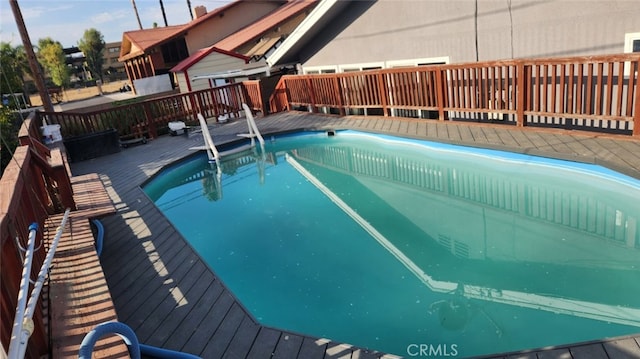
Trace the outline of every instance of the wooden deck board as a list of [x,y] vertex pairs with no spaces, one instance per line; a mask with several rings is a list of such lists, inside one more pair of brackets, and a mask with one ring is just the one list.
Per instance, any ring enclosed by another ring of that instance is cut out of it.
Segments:
[[609,358],[623,359],[640,358],[640,347],[637,342],[634,338],[622,338],[624,339],[613,340],[603,343],[603,346]]
[[260,330],[256,339],[247,356],[248,359],[270,358],[275,349],[282,332],[269,328],[264,327],[260,329]]
[[185,347],[192,349],[196,352],[200,353],[207,345],[226,316],[228,312],[233,306],[235,299],[226,289],[212,306],[208,313],[204,316],[203,325],[206,329],[197,331],[191,336]]
[[[162,301],[157,304],[149,301],[144,302],[140,310],[145,309],[149,313],[144,321],[138,323],[135,330],[141,333],[152,333],[162,328],[167,329],[171,328],[163,326],[163,324],[174,308],[179,308],[186,304],[188,300],[186,296],[195,285],[203,283],[199,282],[206,268],[200,261],[191,266],[187,265],[179,266],[183,273],[175,272],[172,278],[166,279],[163,283],[166,294]],[[152,336],[151,334],[144,337],[139,337],[141,341],[147,342]]]
[[561,349],[556,349],[548,350],[537,353],[537,358],[540,359],[572,359],[572,355],[568,348],[563,348]]
[[[150,335],[145,338],[141,338],[146,344],[163,347],[168,338],[178,331],[179,326],[185,316],[185,312],[192,310],[196,303],[192,298],[200,299],[210,287],[211,283],[208,281],[200,280],[205,276],[201,276],[196,284],[191,286],[187,292],[180,298],[179,302],[173,302],[163,315],[162,320],[158,321],[155,331],[148,330],[144,331]],[[183,289],[182,285],[178,287],[181,293]],[[177,292],[175,298],[179,298]],[[175,295],[172,292],[172,297]]]
[[[136,309],[140,305],[145,302],[145,297],[135,297],[140,293],[147,293],[151,290],[162,287],[162,281],[155,279],[162,275],[165,270],[166,263],[161,259],[157,251],[164,248],[161,246],[157,248],[148,243],[144,250],[149,262],[142,262],[132,263],[133,267],[123,267],[124,269],[118,272],[123,276],[118,280],[112,288],[112,293],[118,296],[121,301],[126,301],[129,308],[133,311],[135,305]],[[178,248],[172,248],[167,244],[167,248],[176,250],[179,253],[183,253],[185,259],[190,253],[190,251],[179,251],[187,246],[181,246]],[[184,257],[176,256],[175,255],[166,260],[179,260]],[[121,315],[128,319],[128,313],[122,309]]]
[[201,356],[205,358],[219,358],[223,356],[243,320],[247,316],[243,308],[235,301],[220,325],[203,350]]
[[239,358],[244,358],[248,355],[249,351],[257,336],[260,329],[260,325],[256,323],[250,318],[245,315],[236,333],[231,341],[228,348],[225,352],[222,358],[232,359]]
[[303,341],[303,337],[298,335],[289,334],[285,334],[280,337],[280,339],[276,345],[273,356],[274,359],[280,359],[295,358],[299,356],[300,349]]
[[606,351],[601,343],[596,343],[594,344],[583,345],[572,347],[569,349],[571,353],[573,358],[590,359],[604,359],[608,358]]
[[326,351],[327,344],[326,340],[304,337],[300,350],[299,355],[300,358],[317,359],[322,359]]
[[216,305],[217,301],[224,292],[224,288],[219,281],[213,281],[194,305],[189,307],[188,313],[182,316],[182,320],[172,333],[168,333],[169,335],[161,346],[174,349],[181,349],[190,339],[193,334],[197,331],[201,324],[206,325],[203,320],[211,309],[211,304]]
[[[297,358],[381,356],[376,352],[315,338],[294,336],[277,329],[263,327],[257,324],[209,269],[204,270],[199,258],[140,189],[139,185],[164,166],[191,153],[189,148],[203,144],[201,135],[162,137],[145,145],[130,148],[109,156],[72,164],[72,170],[78,174],[99,172],[118,213],[103,220],[107,231],[102,261],[106,278],[111,288],[118,315],[122,314],[127,324],[134,324],[137,334],[150,344],[206,356],[263,358],[279,352],[296,353]],[[298,129],[355,129],[388,133],[439,141],[460,143],[482,147],[511,149],[518,152],[554,154],[561,158],[580,157],[640,174],[640,141],[626,138],[620,141],[604,135],[575,132],[564,132],[507,126],[503,128],[471,123],[408,119],[395,121],[389,118],[340,117],[291,112],[258,119],[257,123],[266,137],[268,133]],[[583,345],[534,353],[516,354],[512,357],[537,357],[569,354],[574,358],[599,358],[603,355],[614,358],[621,353],[635,353],[632,341]],[[245,121],[232,121],[226,124],[211,124],[214,141],[218,143],[235,140],[235,134],[246,131]],[[170,289],[171,285],[178,287],[186,304],[177,306]],[[200,276],[198,283],[193,283],[189,276]],[[167,280],[174,280],[169,286],[163,283]],[[286,335],[290,335],[290,340],[283,341]],[[165,274],[159,275],[158,268]]]

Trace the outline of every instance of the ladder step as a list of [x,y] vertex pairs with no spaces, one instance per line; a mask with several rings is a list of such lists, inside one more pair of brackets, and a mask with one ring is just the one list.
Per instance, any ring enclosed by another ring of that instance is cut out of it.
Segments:
[[222,157],[236,153],[242,152],[252,148],[252,146],[250,145],[244,145],[232,149],[221,152],[220,151],[220,156]]
[[[243,145],[232,149],[220,152],[219,153],[220,157],[244,151],[252,148],[252,146],[250,145]],[[193,146],[195,147],[190,147],[189,150],[198,151],[206,150],[209,148],[206,146]]]
[[258,136],[256,134],[244,133],[240,133],[242,134],[237,134],[238,137],[250,138],[254,138]]

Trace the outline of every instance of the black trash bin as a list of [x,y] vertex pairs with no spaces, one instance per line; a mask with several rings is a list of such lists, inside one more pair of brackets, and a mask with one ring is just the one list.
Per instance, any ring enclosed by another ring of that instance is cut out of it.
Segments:
[[70,162],[77,162],[102,156],[119,152],[120,148],[119,137],[116,129],[110,129],[104,131],[83,135],[66,138],[63,141],[66,151],[68,157]]

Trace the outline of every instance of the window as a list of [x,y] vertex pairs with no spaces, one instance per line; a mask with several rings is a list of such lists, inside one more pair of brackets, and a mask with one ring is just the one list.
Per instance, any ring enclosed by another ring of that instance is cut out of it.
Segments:
[[304,67],[303,70],[303,74],[319,74],[336,73],[336,66],[315,66],[313,67]]
[[384,68],[384,62],[374,62],[370,63],[352,64],[340,65],[338,66],[339,70],[339,72],[343,72],[364,71],[369,70],[380,69]]
[[625,36],[625,40],[624,53],[627,53],[640,52],[640,33],[626,33]]
[[448,64],[450,60],[448,56],[443,57],[423,58],[416,59],[394,60],[384,62],[387,68],[408,67],[433,65]]
[[[640,52],[640,32],[635,33],[626,33],[625,38],[624,53],[636,53]],[[625,65],[625,75],[629,75],[630,67],[631,64],[628,61]]]

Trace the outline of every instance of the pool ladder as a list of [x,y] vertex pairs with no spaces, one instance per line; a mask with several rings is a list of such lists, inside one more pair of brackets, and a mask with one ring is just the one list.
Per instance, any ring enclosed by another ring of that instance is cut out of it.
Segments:
[[[252,113],[250,109],[246,103],[242,103],[243,110],[244,108],[248,129],[248,133],[243,133],[236,135],[240,137],[249,138],[251,141],[249,148],[255,147],[255,138],[257,138],[261,148],[262,153],[264,153],[264,140],[259,131]],[[207,151],[210,161],[215,161],[219,166],[221,154],[218,151],[214,143],[205,120],[200,112],[197,116],[200,123],[205,144],[205,148]],[[246,147],[242,147],[229,151],[223,152],[223,156],[225,154],[234,153],[246,149]]]

